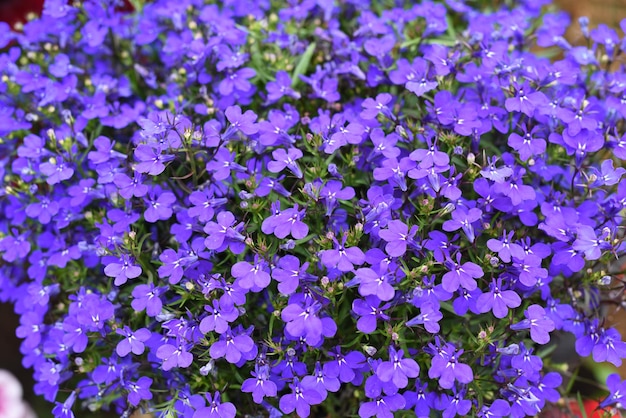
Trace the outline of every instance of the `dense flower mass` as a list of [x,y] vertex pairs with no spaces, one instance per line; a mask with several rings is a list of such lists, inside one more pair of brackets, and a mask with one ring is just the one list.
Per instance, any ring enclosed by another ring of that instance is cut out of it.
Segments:
[[[14,31],[0,22],[0,300],[12,302],[19,316],[24,366],[33,368],[37,393],[54,403],[57,416],[71,417],[80,410],[111,410],[124,417],[139,409],[159,417],[310,416],[419,416],[530,417],[568,393],[548,347],[556,333],[573,333],[578,354],[619,365],[626,356],[626,344],[617,331],[603,324],[601,304],[622,302],[624,287],[618,273],[626,250],[624,235],[626,135],[626,77],[616,59],[626,45],[608,26],[590,30],[581,22],[587,46],[571,46],[563,37],[569,18],[549,8],[546,0],[490,1],[361,1],[178,0],[134,1],[133,13],[114,0],[47,0],[41,17]],[[622,407],[624,382],[614,375],[606,382],[610,392],[601,407]]]

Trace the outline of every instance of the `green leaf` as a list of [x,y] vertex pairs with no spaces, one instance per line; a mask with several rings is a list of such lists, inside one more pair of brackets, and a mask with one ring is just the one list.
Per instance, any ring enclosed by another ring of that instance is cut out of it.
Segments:
[[577,392],[577,400],[580,411],[582,418],[588,418],[584,405],[580,392]]
[[316,42],[312,42],[307,48],[301,57],[292,75],[292,87],[295,87],[298,83],[300,79],[299,76],[306,73],[316,47]]

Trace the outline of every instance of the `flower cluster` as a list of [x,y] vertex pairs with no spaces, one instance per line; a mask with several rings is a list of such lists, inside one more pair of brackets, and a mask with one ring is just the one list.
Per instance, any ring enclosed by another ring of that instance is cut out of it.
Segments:
[[[12,302],[19,316],[24,366],[34,369],[35,391],[54,404],[56,417],[74,417],[74,411],[108,409],[126,417],[138,409],[164,417],[233,417],[237,414],[324,416],[329,414],[390,417],[400,410],[418,416],[530,417],[568,393],[546,347],[555,333],[573,333],[578,354],[619,365],[626,356],[626,345],[617,331],[603,325],[601,304],[622,302],[624,287],[617,273],[626,249],[624,237],[626,134],[626,74],[616,60],[626,43],[605,25],[592,30],[581,20],[586,46],[571,46],[563,37],[569,18],[548,8],[546,0],[512,0],[494,10],[490,1],[426,1],[226,0],[207,4],[202,0],[134,1],[131,14],[117,0],[46,1],[42,16],[14,31],[0,22],[0,300]],[[603,407],[621,404],[623,383],[613,375]]]

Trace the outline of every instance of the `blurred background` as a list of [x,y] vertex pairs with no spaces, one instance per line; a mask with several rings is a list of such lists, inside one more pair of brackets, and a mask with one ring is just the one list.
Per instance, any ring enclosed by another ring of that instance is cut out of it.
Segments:
[[[34,396],[32,374],[30,370],[25,370],[21,365],[20,341],[15,335],[15,330],[19,324],[18,318],[14,313],[11,305],[0,303],[0,337],[3,341],[0,345],[0,369],[8,370],[19,379],[23,386],[25,399],[32,407],[39,418],[53,417],[50,413],[51,405],[39,397]],[[619,30],[619,22],[626,17],[626,0],[556,0],[555,5],[568,12],[571,16],[572,25],[568,31],[567,37],[571,44],[581,43],[583,39],[577,24],[578,17],[587,16],[590,21],[590,29],[601,23],[606,24]],[[13,25],[18,22],[25,22],[27,14],[32,13],[37,14],[41,12],[44,0],[0,0],[0,20]],[[583,366],[577,377],[577,388],[581,393],[593,397],[593,393],[598,393],[598,382],[603,382],[605,376],[615,371],[611,365],[598,367],[588,367],[582,362]],[[554,355],[561,356],[573,365],[583,360],[576,358],[572,358],[573,342],[565,336],[556,337],[558,347]],[[613,309],[607,312],[607,321],[616,325],[622,336],[626,338],[626,311]],[[547,411],[544,417],[563,417],[560,413]],[[626,379],[626,363],[619,370],[622,377]],[[572,405],[572,410],[577,416],[585,416],[581,413],[578,415],[576,405]],[[590,412],[588,418],[592,418],[594,406],[586,408]],[[91,414],[95,418],[101,416]]]

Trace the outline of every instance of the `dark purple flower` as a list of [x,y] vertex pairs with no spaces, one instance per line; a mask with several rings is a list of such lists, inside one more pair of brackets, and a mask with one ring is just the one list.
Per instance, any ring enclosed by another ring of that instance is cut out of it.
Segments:
[[452,213],[452,219],[444,222],[443,227],[444,230],[449,232],[458,230],[460,228],[464,231],[469,241],[474,243],[475,235],[473,222],[474,223],[481,219],[482,215],[482,210],[475,208],[468,209],[462,206],[455,209]]
[[351,271],[354,269],[354,265],[362,265],[365,261],[365,255],[359,247],[345,247],[346,238],[344,237],[341,244],[333,237],[334,247],[336,248],[321,251],[320,258],[323,265],[329,269],[336,268],[343,272]]
[[494,279],[490,285],[490,291],[486,292],[479,296],[476,305],[480,313],[492,311],[495,317],[500,319],[506,317],[509,308],[515,308],[521,305],[521,297],[513,290],[502,290],[502,278]]
[[156,352],[156,357],[162,360],[162,366],[163,370],[167,371],[175,367],[186,368],[190,366],[193,360],[193,355],[188,350],[187,344],[181,342],[173,344],[164,344],[159,347]]
[[416,378],[419,374],[420,369],[417,363],[412,358],[403,358],[404,352],[403,350],[396,350],[393,346],[389,346],[389,361],[385,361],[379,364],[376,370],[376,374],[382,382],[387,382],[392,381],[395,386],[399,388],[405,388],[408,384],[408,378]]
[[136,331],[132,331],[127,325],[122,329],[117,328],[116,333],[123,336],[125,338],[116,345],[116,352],[120,357],[124,357],[131,352],[136,355],[140,355],[143,354],[145,348],[144,343],[150,339],[151,333],[148,329],[144,328],[137,329]]
[[192,418],[234,418],[237,412],[235,406],[230,402],[221,403],[221,395],[217,390],[212,397],[210,393],[206,393],[206,397],[209,405],[196,410]]
[[407,247],[411,247],[413,249],[417,249],[420,247],[414,239],[418,229],[417,225],[410,228],[403,222],[399,220],[392,220],[387,225],[387,229],[380,229],[377,236],[386,241],[385,251],[392,257],[401,257],[405,254]]
[[242,384],[241,391],[245,393],[252,393],[254,403],[261,404],[266,396],[269,397],[273,397],[277,396],[277,385],[270,379],[269,368],[267,365],[260,366],[257,364],[254,371],[250,372],[253,377],[245,380]]
[[511,325],[511,329],[518,331],[525,329],[530,329],[531,339],[539,344],[545,344],[549,342],[550,338],[549,333],[555,329],[554,322],[547,316],[544,308],[536,304],[528,307],[528,309],[524,312],[526,319],[523,320],[515,324]]
[[310,414],[310,406],[318,404],[323,401],[322,395],[316,390],[303,387],[297,377],[296,377],[290,385],[292,392],[281,397],[279,403],[280,409],[287,414],[291,413],[295,410],[300,418],[307,418]]
[[379,306],[381,302],[378,297],[371,295],[364,298],[366,299],[355,299],[352,304],[352,311],[359,316],[357,323],[357,329],[364,333],[369,334],[375,331],[377,327],[377,320],[380,319],[387,321],[391,318],[383,312],[384,310],[389,308],[391,304],[386,304],[381,307]]
[[115,278],[114,285],[120,286],[126,283],[128,279],[133,279],[138,277],[142,272],[142,268],[135,264],[135,259],[127,254],[122,254],[120,258],[114,262],[108,263],[104,269],[104,272],[107,276]]

